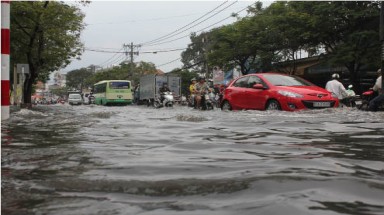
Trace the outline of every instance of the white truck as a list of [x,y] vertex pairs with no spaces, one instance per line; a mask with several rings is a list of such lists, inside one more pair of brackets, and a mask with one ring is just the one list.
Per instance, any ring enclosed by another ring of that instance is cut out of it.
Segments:
[[152,75],[146,75],[140,78],[139,99],[140,103],[143,103],[148,105],[148,106],[152,105],[156,105],[156,101],[158,101],[160,97],[159,89],[163,86],[163,83],[167,83],[169,87],[173,94],[174,98],[180,98],[181,92],[181,78],[176,76],[160,75],[150,74]]

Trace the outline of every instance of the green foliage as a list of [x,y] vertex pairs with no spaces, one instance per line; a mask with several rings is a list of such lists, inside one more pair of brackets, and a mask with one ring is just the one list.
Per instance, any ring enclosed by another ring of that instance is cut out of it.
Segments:
[[72,88],[80,91],[86,88],[92,87],[93,85],[93,83],[91,81],[92,75],[93,77],[93,73],[90,69],[86,68],[81,68],[83,69],[73,70],[67,73],[66,78],[66,85],[68,88]]
[[[247,74],[251,68],[257,71],[267,71],[273,68],[276,62],[289,61],[292,67],[286,72],[294,74],[297,68],[296,63],[299,52],[306,51],[310,56],[325,53],[327,61],[335,66],[345,66],[350,71],[352,82],[357,85],[355,78],[360,69],[363,65],[367,66],[380,65],[379,17],[380,10],[378,1],[334,1],[328,2],[284,1],[277,1],[264,9],[259,1],[248,9],[249,15],[230,25],[223,26],[197,35],[191,35],[191,42],[186,51],[182,53],[182,62],[187,66],[200,63],[207,59],[210,66],[218,66],[227,70],[239,65],[243,74]],[[207,38],[209,42],[205,44],[201,43],[202,38]],[[201,67],[194,67],[201,70]]]
[[79,57],[82,51],[83,46],[80,40],[80,33],[84,26],[83,22],[84,14],[75,6],[69,6],[63,2],[55,1],[13,1],[11,8],[11,57],[11,64],[22,63],[28,63],[30,68],[30,74],[24,84],[24,103],[31,103],[32,85],[38,80],[45,82],[48,78],[50,73],[64,67],[69,64],[71,59]]
[[155,74],[157,71],[154,64],[152,63],[144,62],[142,61],[136,64],[127,63],[123,63],[118,66],[116,66],[112,68],[105,69],[101,71],[96,72],[88,81],[91,85],[103,80],[129,80],[133,82],[133,84],[139,83],[140,77],[146,74]]
[[67,87],[59,87],[61,88],[52,89],[50,90],[52,94],[57,95],[55,96],[63,97],[67,95],[68,89]]

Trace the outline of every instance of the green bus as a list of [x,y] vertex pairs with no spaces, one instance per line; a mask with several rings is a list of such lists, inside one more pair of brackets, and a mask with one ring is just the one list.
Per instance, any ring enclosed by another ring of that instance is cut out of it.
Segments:
[[131,82],[127,80],[104,80],[94,84],[93,90],[93,94],[95,98],[95,104],[102,105],[127,105],[132,103],[133,99],[132,93]]

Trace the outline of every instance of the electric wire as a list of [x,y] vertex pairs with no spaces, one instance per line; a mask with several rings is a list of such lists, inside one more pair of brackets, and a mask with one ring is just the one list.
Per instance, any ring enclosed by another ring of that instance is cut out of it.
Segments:
[[106,63],[103,65],[99,67],[104,67],[109,65],[113,65],[119,62],[122,62],[125,57],[124,53],[123,55],[122,53],[121,55],[112,61],[108,63]]
[[162,64],[156,66],[159,67],[170,64],[177,61],[181,59],[181,57],[178,58],[173,60],[166,63],[164,63]]
[[210,11],[205,14],[197,19],[178,29],[170,33],[153,40],[139,44],[140,45],[144,45],[159,41],[160,39],[161,41],[164,37],[168,37],[168,36],[173,34],[198,21],[211,13],[222,6],[228,2],[228,0],[224,2]]
[[[152,44],[150,45],[146,45],[149,46],[155,46],[164,44],[173,42],[190,36],[190,34],[183,36],[178,38],[163,42],[159,43]],[[230,18],[233,18],[232,14],[231,16],[229,16],[219,21],[204,28],[197,31],[194,32],[196,33],[201,32],[215,25],[225,21],[226,20]],[[235,13],[236,14],[238,14],[247,9],[250,5],[246,7]]]
[[119,22],[110,22],[92,23],[86,24],[87,26],[96,25],[106,25],[117,24],[134,23],[139,22],[154,21],[170,19],[182,17],[186,17],[196,15],[202,13],[190,13],[192,14],[188,14],[176,16],[163,17],[147,19],[131,20],[127,20]]
[[[103,64],[104,65],[108,63],[110,61],[117,55],[120,53],[115,53],[114,55],[105,61],[99,64],[99,65],[101,68]],[[122,47],[119,51],[123,49]]]
[[[101,65],[103,66],[113,59],[116,55],[120,54],[127,53],[126,51],[121,51],[121,49],[118,51],[113,51],[103,50],[95,48],[85,48],[85,50],[89,51],[105,53],[115,53],[112,57],[100,64]],[[157,40],[161,41],[160,38],[164,38],[163,40],[168,39],[163,37],[165,37],[174,33],[199,20],[213,11],[225,4],[227,1],[217,7],[198,19],[187,25],[171,33],[157,39],[153,40],[152,41],[156,41]],[[201,23],[211,18],[236,3],[237,1],[217,12],[213,15],[200,22],[193,26],[175,35],[168,37],[169,38],[173,37],[192,28]],[[170,52],[175,51],[186,50],[186,48],[178,48],[180,49],[161,50],[153,51],[149,51],[139,52],[142,53],[155,53]],[[230,16],[225,18],[217,22],[195,32],[200,32],[233,17],[233,15]],[[172,40],[159,43],[155,43],[147,46],[153,46],[172,42],[190,36],[190,34]],[[182,58],[178,58],[163,64],[159,65],[158,66],[158,67],[170,64],[177,61],[181,59]],[[119,56],[112,62],[108,64],[113,64],[123,59],[124,55]],[[250,7],[253,4],[251,4],[235,13],[233,14],[238,14]],[[117,50],[114,48],[103,48],[105,49],[109,49],[113,50],[113,49]],[[152,42],[150,41],[146,43]],[[196,65],[199,63],[195,64]]]
[[187,31],[192,28],[204,22],[220,13],[226,9],[230,7],[234,4],[238,2],[237,1],[235,2],[234,2],[228,6],[223,9],[219,11],[207,18],[192,26],[182,31],[177,34],[170,36],[167,37],[161,40],[157,41],[158,42],[164,41],[165,40],[176,36],[182,33]]

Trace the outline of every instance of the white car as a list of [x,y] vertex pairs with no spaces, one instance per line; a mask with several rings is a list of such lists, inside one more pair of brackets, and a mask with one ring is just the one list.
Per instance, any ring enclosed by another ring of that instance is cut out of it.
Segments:
[[68,103],[71,105],[79,105],[83,104],[83,100],[80,94],[69,94],[68,99]]

